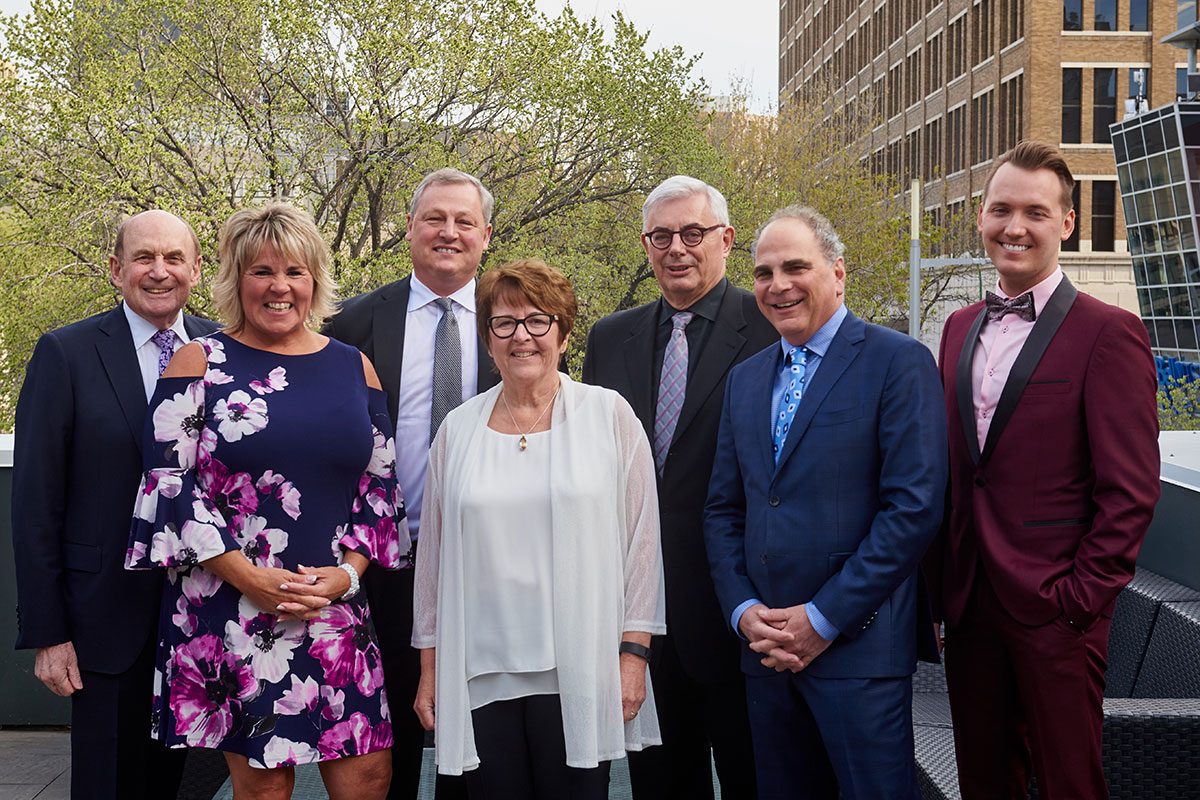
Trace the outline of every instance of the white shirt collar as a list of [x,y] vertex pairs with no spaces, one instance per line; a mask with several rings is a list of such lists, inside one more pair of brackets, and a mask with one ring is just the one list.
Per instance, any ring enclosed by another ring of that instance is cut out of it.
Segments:
[[[140,316],[129,307],[127,303],[122,302],[122,307],[130,328],[135,349],[139,349],[153,338],[159,329]],[[178,313],[174,322],[169,328],[176,333],[180,341],[185,342],[189,341],[183,321],[183,313]]]
[[[432,303],[440,296],[435,293],[420,281],[414,272],[411,277],[410,294],[407,310],[410,312]],[[474,314],[476,309],[475,298],[476,281],[473,279],[450,295],[450,299],[470,312]]]

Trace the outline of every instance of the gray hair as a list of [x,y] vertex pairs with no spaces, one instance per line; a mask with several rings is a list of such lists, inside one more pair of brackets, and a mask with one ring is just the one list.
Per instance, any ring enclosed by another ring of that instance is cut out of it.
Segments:
[[675,175],[665,180],[652,190],[644,202],[642,210],[643,230],[648,224],[649,216],[657,206],[667,201],[681,199],[700,194],[706,195],[709,208],[719,224],[729,226],[730,220],[727,201],[720,191],[700,180],[686,175]]
[[425,176],[414,191],[409,209],[410,216],[414,213],[425,190],[429,187],[435,185],[462,184],[469,184],[475,187],[479,193],[481,206],[486,225],[491,223],[494,206],[494,198],[491,192],[474,176],[454,168],[442,168],[430,173]]
[[757,231],[750,247],[752,260],[756,260],[758,244],[765,230],[773,223],[780,220],[796,220],[806,225],[812,232],[824,257],[831,264],[844,255],[845,246],[836,230],[828,219],[814,208],[804,205],[795,204],[784,207],[773,213],[770,217]]

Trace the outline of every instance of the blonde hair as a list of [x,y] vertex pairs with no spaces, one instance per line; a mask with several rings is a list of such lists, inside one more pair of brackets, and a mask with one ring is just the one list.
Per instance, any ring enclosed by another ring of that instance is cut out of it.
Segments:
[[240,300],[240,285],[242,273],[258,255],[264,245],[270,244],[283,256],[303,264],[310,272],[314,283],[312,303],[306,323],[310,328],[319,329],[324,322],[335,314],[337,299],[329,268],[331,257],[328,247],[310,214],[286,203],[272,202],[262,207],[243,209],[234,213],[221,229],[219,247],[219,267],[212,291],[220,316],[226,322],[228,331],[237,333],[245,326],[245,316]]

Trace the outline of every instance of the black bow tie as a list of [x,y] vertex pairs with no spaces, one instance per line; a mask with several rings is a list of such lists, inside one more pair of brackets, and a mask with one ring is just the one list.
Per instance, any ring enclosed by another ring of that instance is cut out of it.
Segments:
[[1035,321],[1036,315],[1031,292],[1026,292],[1013,299],[1003,298],[989,291],[986,295],[985,300],[988,321],[997,321],[1001,319],[1007,314],[1012,313],[1029,323]]

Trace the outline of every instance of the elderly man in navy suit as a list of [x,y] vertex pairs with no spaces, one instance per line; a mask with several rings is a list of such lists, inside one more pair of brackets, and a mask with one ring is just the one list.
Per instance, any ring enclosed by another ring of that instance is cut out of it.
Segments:
[[130,572],[123,569],[133,504],[142,468],[141,444],[144,414],[156,381],[175,349],[217,326],[180,313],[202,269],[198,241],[190,226],[172,214],[152,209],[122,222],[109,263],[110,277],[124,300],[118,307],[41,336],[28,366],[16,413],[12,516],[18,599],[18,649],[36,649],[35,674],[55,694],[72,697],[72,798],[129,799],[176,796],[184,751],[169,751],[150,739],[153,658],[162,576],[155,572]]
[[919,598],[917,566],[941,521],[947,469],[945,417],[937,368],[929,351],[916,340],[856,318],[845,309],[843,245],[829,221],[811,208],[793,206],[776,213],[758,233],[753,250],[755,295],[760,310],[780,334],[780,340],[733,369],[726,392],[705,519],[705,538],[718,597],[732,627],[746,640],[743,659],[760,798],[823,798],[915,800],[917,796],[911,718],[911,679],[922,638],[928,655],[932,646],[931,614]]

